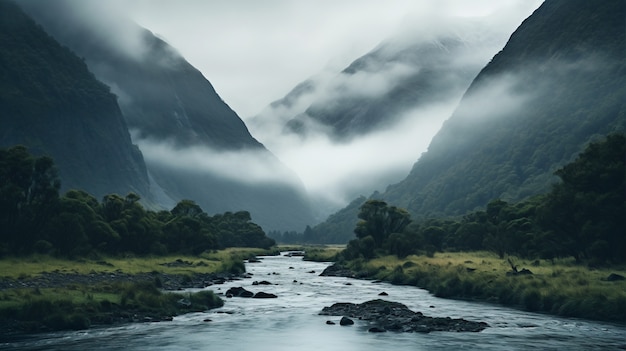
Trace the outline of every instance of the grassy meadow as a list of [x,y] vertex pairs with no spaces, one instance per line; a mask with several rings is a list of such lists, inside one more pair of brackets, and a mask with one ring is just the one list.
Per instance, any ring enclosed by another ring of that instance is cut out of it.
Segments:
[[[498,303],[530,311],[543,312],[563,316],[618,322],[626,322],[626,281],[610,281],[606,279],[612,272],[626,277],[626,267],[598,268],[589,268],[575,263],[573,259],[549,260],[525,260],[512,257],[501,259],[496,255],[488,252],[473,252],[469,253],[437,253],[433,257],[419,256],[409,256],[404,259],[399,259],[395,256],[386,256],[370,260],[353,260],[348,266],[362,277],[387,281],[397,284],[413,285],[427,289],[436,296],[448,298],[473,299]],[[523,268],[530,270],[533,274],[506,274],[512,271],[511,262],[520,272]]]
[[[261,249],[231,248],[224,250],[207,252],[197,256],[178,255],[151,257],[99,257],[91,259],[84,258],[73,260],[61,259],[44,255],[33,255],[19,258],[11,257],[0,259],[0,281],[17,282],[13,287],[4,286],[0,291],[0,325],[5,331],[22,332],[34,332],[51,330],[84,329],[94,324],[110,324],[122,322],[167,320],[178,314],[209,309],[222,306],[223,302],[218,296],[209,291],[201,291],[196,293],[164,292],[159,289],[158,274],[164,274],[191,277],[196,274],[221,273],[245,273],[244,260],[259,255],[276,253]],[[68,283],[62,286],[48,287],[39,287],[35,284],[19,284],[36,278],[46,273],[58,273],[71,275],[110,274],[123,274],[133,275],[147,273],[155,275],[154,281],[101,281],[91,284]]]

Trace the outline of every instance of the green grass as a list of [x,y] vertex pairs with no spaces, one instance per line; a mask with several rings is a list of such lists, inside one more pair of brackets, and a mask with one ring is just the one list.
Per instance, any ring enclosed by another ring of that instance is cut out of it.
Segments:
[[305,252],[304,260],[311,261],[322,262],[326,262],[335,261],[339,253],[345,249],[346,245],[320,245],[316,246],[305,246],[303,249]]
[[[156,280],[151,282],[106,282],[89,285],[74,284],[62,287],[48,288],[15,288],[0,290],[0,321],[19,332],[34,332],[48,330],[84,329],[93,324],[102,324],[134,321],[138,318],[142,320],[162,320],[178,314],[209,309],[221,306],[224,302],[210,291],[203,291],[192,294],[171,293],[158,291]],[[206,252],[198,256],[175,255],[150,257],[104,257],[70,260],[41,255],[5,258],[0,261],[0,279],[23,280],[39,276],[46,272],[55,272],[69,274],[120,273],[130,274],[151,273],[190,276],[209,273],[245,273],[244,259],[260,255],[274,254],[277,252],[260,249],[240,248],[230,248],[225,250]],[[175,261],[182,264],[167,265]]]
[[202,291],[195,293],[166,293],[159,291],[153,283],[145,282],[134,283],[127,282],[110,284],[102,283],[94,286],[80,285],[64,288],[30,289],[13,289],[0,292],[0,318],[9,321],[14,331],[29,332],[50,330],[87,329],[93,324],[111,324],[121,321],[127,322],[135,320],[164,320],[183,313],[201,311],[223,306],[223,301],[211,291]]
[[355,271],[360,272],[360,276],[388,281],[397,284],[415,285],[427,289],[438,297],[485,300],[532,311],[543,312],[557,315],[618,322],[626,322],[626,281],[605,281],[610,273],[617,273],[626,276],[626,267],[599,268],[593,269],[575,264],[574,260],[555,260],[555,261],[511,259],[518,269],[526,268],[532,271],[533,275],[506,275],[512,269],[507,260],[500,259],[495,255],[485,252],[473,252],[471,253],[437,253],[434,257],[418,256],[410,256],[404,259],[399,259],[395,256],[386,256],[366,261],[360,260],[350,261],[349,266]]
[[[69,274],[120,273],[133,274],[154,272],[170,274],[178,274],[187,275],[197,273],[211,273],[228,271],[228,267],[235,262],[242,261],[251,256],[274,253],[268,250],[249,248],[229,248],[229,249],[210,252],[206,252],[198,256],[179,255],[130,257],[101,257],[88,259],[84,258],[72,260],[56,258],[48,255],[32,255],[24,257],[8,257],[0,260],[0,278],[21,279],[40,275],[45,272],[57,272]],[[178,260],[192,263],[192,265],[176,266],[170,266],[164,265]]]

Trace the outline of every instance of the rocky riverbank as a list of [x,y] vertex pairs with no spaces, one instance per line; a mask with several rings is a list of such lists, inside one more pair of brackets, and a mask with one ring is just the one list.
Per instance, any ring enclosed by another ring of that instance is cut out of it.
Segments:
[[490,326],[484,322],[469,321],[462,319],[442,318],[425,316],[420,312],[411,311],[408,307],[400,303],[376,299],[361,304],[345,303],[336,303],[329,307],[324,307],[319,315],[338,316],[343,316],[342,320],[340,324],[345,325],[349,325],[351,321],[348,317],[366,321],[371,324],[369,332],[384,332],[388,331],[401,332],[414,332],[427,333],[436,331],[459,332],[479,332]]

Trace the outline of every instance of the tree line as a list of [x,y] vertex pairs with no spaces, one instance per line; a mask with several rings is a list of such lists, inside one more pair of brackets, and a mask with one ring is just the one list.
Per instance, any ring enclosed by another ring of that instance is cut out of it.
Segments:
[[435,218],[418,221],[412,221],[408,212],[379,200],[368,200],[360,208],[358,216],[360,220],[355,229],[356,239],[351,240],[343,254],[344,259],[364,258],[368,259],[380,254],[393,254],[402,257],[412,254],[424,254],[431,255],[438,251],[461,251],[488,250],[496,253],[501,257],[512,255],[531,258],[542,258],[573,257],[578,261],[585,261],[595,264],[618,263],[626,262],[626,166],[626,137],[622,134],[608,135],[604,141],[590,144],[576,160],[555,172],[561,181],[554,185],[549,193],[536,196],[518,203],[509,203],[500,199],[491,200],[484,210],[473,211],[460,218]]
[[165,210],[155,211],[144,208],[137,193],[130,193],[125,196],[115,194],[105,195],[101,201],[83,190],[70,190],[60,196],[61,183],[53,160],[46,156],[35,157],[23,146],[15,146],[7,149],[0,149],[0,256],[42,253],[71,257],[84,255],[94,252],[109,254],[131,253],[140,255],[177,253],[198,254],[204,251],[229,247],[253,247],[268,248],[274,245],[276,241],[267,237],[261,227],[251,221],[250,213],[246,211],[232,212],[209,216],[193,200],[182,200],[170,211]]

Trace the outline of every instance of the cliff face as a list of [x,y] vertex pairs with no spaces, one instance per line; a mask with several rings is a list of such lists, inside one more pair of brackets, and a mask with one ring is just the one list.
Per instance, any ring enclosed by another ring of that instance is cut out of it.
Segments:
[[59,169],[63,189],[78,188],[86,190],[99,197],[114,192],[125,194],[131,191],[142,194],[149,194],[149,182],[142,154],[136,146],[132,144],[128,129],[115,97],[107,86],[97,80],[80,58],[57,42],[14,4],[7,1],[0,1],[0,121],[0,146],[5,147],[23,143],[35,154],[45,154],[53,157]]

